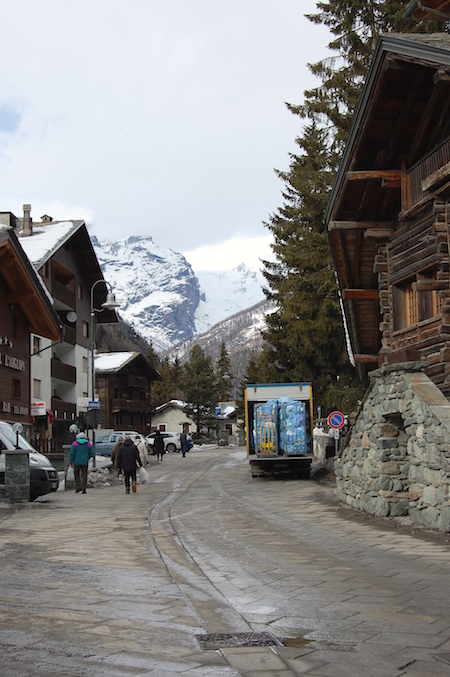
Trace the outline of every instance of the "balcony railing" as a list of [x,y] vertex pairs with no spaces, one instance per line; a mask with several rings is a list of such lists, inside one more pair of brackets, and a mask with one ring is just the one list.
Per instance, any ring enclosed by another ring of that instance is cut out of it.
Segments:
[[76,416],[76,404],[66,402],[61,399],[57,398],[51,398],[51,407],[55,418],[62,419],[73,420]]
[[112,411],[124,411],[144,413],[150,413],[154,407],[152,403],[148,401],[144,401],[136,399],[131,400],[125,399],[114,399],[111,401]]
[[59,301],[74,309],[76,302],[75,293],[54,279],[51,279],[51,293],[54,298]]
[[51,363],[51,377],[67,382],[72,383],[76,383],[76,368],[70,365],[66,364],[57,358],[52,358]]
[[422,181],[440,169],[450,162],[450,137],[438,147],[423,158],[408,171],[409,189],[409,208],[413,207],[423,199],[433,192],[429,190],[422,191]]

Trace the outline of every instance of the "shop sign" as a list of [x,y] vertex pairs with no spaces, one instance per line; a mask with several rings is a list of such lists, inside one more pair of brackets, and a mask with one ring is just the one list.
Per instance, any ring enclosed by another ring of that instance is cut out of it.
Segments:
[[47,412],[46,411],[46,405],[45,401],[32,401],[30,405],[31,409],[31,416],[37,417],[38,416],[45,416]]

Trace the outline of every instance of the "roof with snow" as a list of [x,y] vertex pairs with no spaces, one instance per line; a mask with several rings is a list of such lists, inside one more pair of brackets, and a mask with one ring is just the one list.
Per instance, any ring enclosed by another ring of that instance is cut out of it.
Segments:
[[117,373],[134,363],[143,375],[147,375],[152,380],[161,380],[161,376],[150,364],[140,352],[130,351],[121,352],[101,353],[95,359],[95,371],[100,374],[109,374]]
[[33,222],[33,231],[32,235],[24,236],[21,229],[18,234],[21,244],[29,259],[38,267],[42,267],[47,260],[59,249],[63,246],[68,239],[80,228],[86,223],[81,220],[76,221],[54,221],[47,223],[37,223]]
[[156,412],[160,412],[164,410],[172,407],[178,409],[184,409],[185,405],[187,404],[183,401],[179,400],[171,400],[168,402],[163,404],[156,407],[154,411]]

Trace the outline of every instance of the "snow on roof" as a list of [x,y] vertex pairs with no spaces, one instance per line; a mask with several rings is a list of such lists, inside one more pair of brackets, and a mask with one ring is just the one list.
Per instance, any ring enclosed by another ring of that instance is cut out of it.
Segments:
[[112,353],[100,353],[95,359],[95,367],[96,371],[106,372],[110,371],[111,372],[118,371],[130,361],[140,354],[139,352],[116,352]]
[[182,409],[186,406],[186,402],[179,400],[173,399],[155,408],[155,411],[161,411],[171,406]]
[[44,224],[38,223],[33,223],[33,234],[29,236],[18,235],[20,242],[29,259],[36,265],[41,263],[52,253],[60,247],[70,234],[71,235],[84,221],[62,221],[60,222],[53,222]]

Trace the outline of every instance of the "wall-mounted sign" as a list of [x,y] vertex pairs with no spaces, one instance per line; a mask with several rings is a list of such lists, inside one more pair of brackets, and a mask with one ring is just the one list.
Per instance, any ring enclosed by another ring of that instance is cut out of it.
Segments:
[[38,416],[45,416],[46,414],[46,405],[45,401],[32,401],[30,404],[30,411],[31,415],[35,417]]

